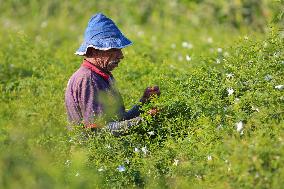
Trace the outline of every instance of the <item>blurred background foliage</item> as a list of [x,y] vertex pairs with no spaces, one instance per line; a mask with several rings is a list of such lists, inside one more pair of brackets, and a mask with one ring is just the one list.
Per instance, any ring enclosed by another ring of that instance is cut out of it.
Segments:
[[[186,20],[198,25],[205,22],[213,24],[220,23],[226,23],[231,24],[236,27],[239,27],[244,24],[252,26],[259,29],[263,28],[271,19],[274,14],[275,13],[283,11],[283,5],[280,4],[282,0],[228,0],[177,0],[169,1],[161,0],[153,1],[147,0],[143,1],[135,0],[126,0],[122,2],[117,0],[112,0],[107,3],[103,1],[79,1],[75,0],[65,1],[59,1],[53,0],[49,1],[39,0],[1,0],[1,14],[9,18],[22,20],[21,19],[43,20],[60,17],[72,19],[72,21],[79,21],[95,11],[102,11],[106,14],[110,14],[115,17],[120,18],[128,18],[128,24],[157,24],[157,21],[167,22],[177,22]],[[119,21],[125,23],[125,19]]]
[[[135,0],[126,0],[122,2],[118,0],[106,1],[76,1],[78,0],[63,1],[49,0],[51,1],[37,0],[0,0],[1,21],[4,27],[19,26],[30,27],[35,31],[41,23],[43,27],[50,20],[59,22],[58,27],[67,27],[76,27],[73,25],[85,26],[85,22],[92,13],[99,12],[103,12],[110,16],[120,24],[129,27],[135,25],[150,26],[154,29],[157,27],[173,28],[177,25],[187,23],[194,26],[206,25],[225,24],[238,28],[246,26],[251,27],[256,30],[264,31],[266,27],[272,20],[283,23],[283,1],[281,0],[199,0],[171,0],[173,1],[159,0],[154,1],[148,0],[143,1]],[[34,23],[40,23],[37,25]]]

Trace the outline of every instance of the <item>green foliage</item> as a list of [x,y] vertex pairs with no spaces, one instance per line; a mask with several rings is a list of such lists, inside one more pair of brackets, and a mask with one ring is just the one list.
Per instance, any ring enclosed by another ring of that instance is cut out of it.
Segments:
[[[251,32],[254,27],[266,28],[267,21],[263,21],[261,14],[257,13],[258,9],[278,14],[280,8],[266,1],[254,7],[255,1],[173,1],[173,3],[155,3],[151,1],[112,1],[113,5],[102,1],[11,1],[0,2],[1,22],[4,27],[0,29],[0,167],[0,188],[173,188],[281,188],[284,184],[284,153],[283,92],[284,42],[277,26],[268,33]],[[64,106],[64,91],[70,75],[80,66],[81,58],[72,55],[81,41],[82,32],[90,15],[95,11],[106,11],[121,27],[123,32],[134,41],[134,45],[124,50],[125,59],[113,73],[116,78],[118,87],[124,98],[125,104],[129,108],[136,103],[146,86],[155,84],[160,86],[162,94],[143,107],[146,112],[152,107],[156,107],[161,111],[154,117],[144,114],[142,123],[128,131],[127,135],[115,137],[103,129],[99,132],[93,133],[79,127],[72,131],[66,129],[67,123]],[[250,7],[254,21],[250,29],[241,31],[228,26],[235,22],[242,29],[246,27],[245,15],[238,10],[232,15],[227,12],[233,5],[239,7]],[[207,7],[210,11],[205,14],[202,10]],[[229,21],[231,17],[237,17],[237,21]],[[203,21],[209,25],[203,26]]]

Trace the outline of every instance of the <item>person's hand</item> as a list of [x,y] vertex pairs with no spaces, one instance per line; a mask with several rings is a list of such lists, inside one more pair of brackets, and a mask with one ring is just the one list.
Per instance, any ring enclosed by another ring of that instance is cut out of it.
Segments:
[[154,116],[158,113],[159,113],[159,110],[156,108],[151,108],[148,112],[149,115]]
[[151,97],[153,97],[155,95],[159,96],[160,94],[160,90],[158,86],[153,86],[155,87],[148,87],[146,88],[142,97],[140,100],[140,102],[144,103],[143,104],[149,101]]

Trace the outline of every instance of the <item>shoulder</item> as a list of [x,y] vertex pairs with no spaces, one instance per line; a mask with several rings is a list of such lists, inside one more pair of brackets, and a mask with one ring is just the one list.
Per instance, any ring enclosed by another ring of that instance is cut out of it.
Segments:
[[77,84],[82,83],[82,82],[91,80],[92,75],[90,70],[86,68],[82,67],[81,67],[70,77],[69,82],[70,83],[72,83],[76,85]]
[[81,66],[71,77],[72,78],[76,80],[81,80],[89,78],[91,78],[91,72],[90,70],[86,68]]
[[82,83],[90,82],[91,80],[91,72],[87,69],[83,67],[80,67],[77,71],[73,73],[68,82],[67,87],[68,88],[70,88],[74,90],[76,88],[80,85],[82,85]]
[[90,86],[101,88],[106,88],[108,87],[108,83],[100,76],[94,72],[87,68],[81,66],[70,78],[68,84],[71,87],[79,88],[83,86]]

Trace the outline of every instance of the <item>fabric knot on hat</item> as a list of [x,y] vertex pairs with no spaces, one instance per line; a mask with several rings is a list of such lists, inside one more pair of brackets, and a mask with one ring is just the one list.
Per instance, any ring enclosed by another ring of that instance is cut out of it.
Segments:
[[75,53],[77,55],[85,55],[87,51],[88,48],[91,47],[100,50],[108,50],[113,48],[120,49],[121,49],[128,46],[132,44],[132,42],[124,36],[112,20],[101,13],[99,13],[93,16],[92,16],[88,23],[88,25],[85,31],[84,37],[84,41],[79,48]]

